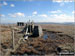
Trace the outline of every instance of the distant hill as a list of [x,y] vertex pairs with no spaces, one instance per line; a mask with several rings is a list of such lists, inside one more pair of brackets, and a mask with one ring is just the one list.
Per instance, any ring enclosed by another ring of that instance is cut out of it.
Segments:
[[75,25],[75,22],[68,22],[60,23],[48,22],[38,22],[35,24],[59,24],[70,25]]
[[[61,23],[49,22],[33,22],[36,24],[59,24],[70,25],[75,25],[75,22],[65,22]],[[4,25],[11,24],[18,24],[16,23],[0,23],[1,24],[6,24]],[[25,21],[25,23],[26,23],[26,22]]]

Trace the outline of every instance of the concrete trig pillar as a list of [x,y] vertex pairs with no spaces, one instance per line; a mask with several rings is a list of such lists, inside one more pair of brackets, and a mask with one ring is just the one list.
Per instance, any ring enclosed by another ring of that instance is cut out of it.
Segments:
[[33,21],[31,22],[32,28],[32,32],[34,28],[34,22]]

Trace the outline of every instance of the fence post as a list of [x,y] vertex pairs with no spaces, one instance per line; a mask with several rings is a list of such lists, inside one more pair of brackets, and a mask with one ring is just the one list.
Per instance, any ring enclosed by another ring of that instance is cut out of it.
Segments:
[[12,30],[12,42],[13,50],[15,46],[14,35],[14,30]]

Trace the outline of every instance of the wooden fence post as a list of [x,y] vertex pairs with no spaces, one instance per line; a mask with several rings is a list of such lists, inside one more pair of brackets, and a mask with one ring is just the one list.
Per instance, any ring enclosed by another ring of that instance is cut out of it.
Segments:
[[12,30],[12,42],[13,50],[15,46],[14,35],[14,30]]

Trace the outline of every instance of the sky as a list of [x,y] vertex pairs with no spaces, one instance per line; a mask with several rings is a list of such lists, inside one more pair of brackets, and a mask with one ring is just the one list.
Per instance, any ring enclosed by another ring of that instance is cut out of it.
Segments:
[[2,1],[0,1],[0,9],[1,7],[0,12],[0,19],[1,23],[15,23],[19,21],[20,22],[26,22],[30,20],[36,22],[55,22],[59,23],[66,22],[74,22],[74,17],[75,11],[74,6],[74,2],[72,1],[64,2],[66,1],[35,1],[31,0],[27,1],[26,0],[18,1],[11,1],[7,0],[9,1],[4,0]]

